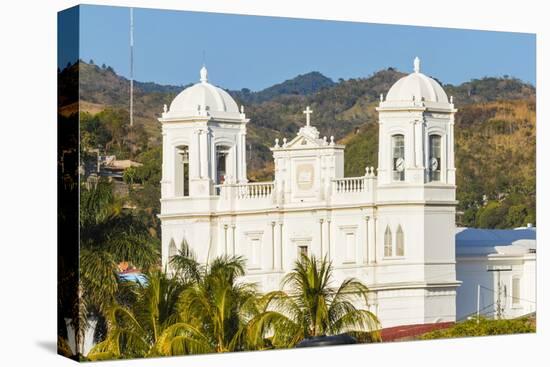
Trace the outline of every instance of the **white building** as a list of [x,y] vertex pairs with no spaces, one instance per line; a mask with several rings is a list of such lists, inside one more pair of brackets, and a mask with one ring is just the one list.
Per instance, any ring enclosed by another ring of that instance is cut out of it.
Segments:
[[335,143],[333,138],[322,137],[313,124],[309,107],[305,111],[305,125],[293,139],[278,138],[272,148],[275,169],[274,182],[248,183],[245,154],[247,118],[227,92],[207,82],[207,69],[201,68],[200,82],[182,91],[161,116],[163,140],[162,192],[161,205],[163,266],[168,266],[169,259],[186,240],[201,262],[223,254],[242,255],[247,259],[247,281],[257,282],[261,291],[278,290],[282,276],[291,270],[300,253],[314,254],[319,257],[325,256],[333,262],[335,285],[349,277],[357,277],[372,290],[370,306],[385,327],[400,325],[454,321],[456,314],[455,297],[458,284],[455,272],[455,223],[454,106],[438,83],[420,72],[419,60],[415,59],[414,72],[396,82],[379,104],[379,160],[377,170],[368,167],[362,177],[344,177],[344,146]]
[[494,230],[471,228],[458,228],[456,237],[457,277],[462,283],[458,289],[457,298],[457,321],[477,314],[479,300],[480,315],[491,318],[496,317],[513,318],[532,313],[536,311],[536,231],[534,227],[527,227],[507,230]]

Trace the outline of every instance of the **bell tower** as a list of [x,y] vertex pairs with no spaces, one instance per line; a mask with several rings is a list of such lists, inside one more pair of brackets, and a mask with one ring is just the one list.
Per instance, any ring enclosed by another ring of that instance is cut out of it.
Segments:
[[[437,81],[420,72],[420,59],[414,58],[413,72],[397,81],[390,89],[385,98],[382,94],[377,109],[379,116],[379,152],[375,218],[378,258],[381,263],[391,263],[397,261],[402,265],[398,281],[424,285],[413,292],[423,304],[423,313],[416,316],[427,322],[433,322],[437,315],[445,315],[444,320],[454,321],[456,310],[455,300],[457,283],[455,272],[455,201],[454,126],[454,115],[456,111],[453,104]],[[381,268],[377,276],[381,278],[386,276]]]
[[162,125],[163,141],[162,198],[208,197],[214,195],[215,185],[229,183],[247,183],[246,162],[246,125],[249,120],[245,116],[243,107],[239,108],[230,95],[224,90],[209,83],[207,69],[203,66],[200,71],[200,81],[178,94],[172,102],[169,108],[165,105],[160,121]]
[[455,186],[454,147],[454,114],[456,110],[453,104],[452,97],[448,99],[442,87],[433,79],[420,72],[420,59],[414,58],[414,71],[394,84],[387,95],[385,100],[381,94],[378,110],[379,114],[379,185],[403,186],[410,185],[417,186],[422,185]]

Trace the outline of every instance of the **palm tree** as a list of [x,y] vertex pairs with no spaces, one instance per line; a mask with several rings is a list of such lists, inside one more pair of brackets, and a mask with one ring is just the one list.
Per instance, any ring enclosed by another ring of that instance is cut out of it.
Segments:
[[303,339],[317,336],[332,335],[347,333],[363,339],[378,340],[379,321],[375,315],[366,309],[358,308],[357,304],[368,306],[368,288],[357,279],[347,279],[337,288],[333,288],[331,283],[332,269],[332,264],[325,259],[319,261],[314,256],[310,257],[302,256],[295,264],[293,270],[284,277],[282,283],[283,289],[287,288],[290,292],[276,291],[266,294],[260,302],[261,308],[249,325],[248,336],[257,345],[269,346],[269,344],[276,348],[284,348],[293,347]]
[[199,282],[184,290],[180,296],[178,304],[179,314],[179,321],[166,329],[160,338],[158,345],[160,354],[165,355],[173,355],[237,351],[247,349],[249,345],[246,340],[248,323],[257,313],[257,293],[254,285],[237,281],[245,273],[245,263],[241,257],[221,257],[214,260],[210,265],[201,268],[201,274]]
[[[79,218],[80,240],[79,297],[74,301],[79,312],[73,312],[72,320],[75,327],[75,333],[77,344],[82,344],[81,338],[88,325],[83,315],[95,314],[107,320],[107,332],[109,332],[109,318],[117,303],[116,299],[120,284],[117,263],[124,261],[128,261],[145,271],[152,269],[157,263],[159,258],[156,242],[150,235],[145,225],[131,213],[125,212],[122,206],[122,202],[114,197],[111,185],[101,180],[96,186],[89,188],[82,187],[80,198],[80,214]],[[74,315],[79,315],[80,322],[76,323]]]
[[95,346],[88,355],[88,359],[95,360],[156,356],[160,355],[158,345],[160,335],[171,325],[176,321],[178,297],[186,286],[178,278],[169,278],[163,273],[159,271],[154,271],[147,276],[147,282],[143,285],[132,283],[134,288],[135,296],[129,307],[117,303],[110,306],[106,311],[106,317],[108,325],[108,331],[106,339]]
[[[179,250],[177,254],[173,256],[169,259],[169,263],[174,271],[174,276],[179,278],[185,283],[198,283],[200,280],[202,268],[196,258],[195,254],[191,249],[186,241],[184,240],[181,245]],[[166,272],[169,269],[165,269]]]

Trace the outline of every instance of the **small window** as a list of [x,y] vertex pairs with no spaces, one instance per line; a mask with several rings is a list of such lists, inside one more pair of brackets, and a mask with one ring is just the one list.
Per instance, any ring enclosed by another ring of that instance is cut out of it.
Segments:
[[390,229],[389,226],[387,226],[385,231],[384,238],[384,256],[387,257],[391,257],[392,255],[392,234]]
[[515,277],[512,281],[512,302],[514,305],[518,305],[520,302],[520,279],[519,277]]
[[356,243],[355,233],[351,232],[347,232],[349,233],[345,233],[345,261],[349,263],[354,262],[355,260],[355,251]]
[[260,238],[252,238],[250,242],[250,260],[249,258],[251,268],[260,268],[261,266],[261,242]]
[[298,245],[298,257],[305,256],[307,257],[308,255],[308,246],[304,245],[300,245],[299,247]]
[[429,155],[430,159],[428,163],[429,165],[429,173],[430,181],[441,181],[441,136],[437,135],[429,135]]
[[399,256],[404,256],[404,234],[401,226],[399,224],[396,234],[396,255]]
[[392,135],[392,176],[394,181],[404,181],[405,177],[405,156],[404,135]]

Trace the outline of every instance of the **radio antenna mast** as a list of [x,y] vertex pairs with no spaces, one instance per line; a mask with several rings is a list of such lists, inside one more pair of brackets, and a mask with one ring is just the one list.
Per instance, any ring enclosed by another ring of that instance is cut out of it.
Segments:
[[134,126],[133,125],[133,92],[134,82],[133,67],[134,59],[133,61],[134,45],[134,25],[133,8],[130,8],[130,127]]

